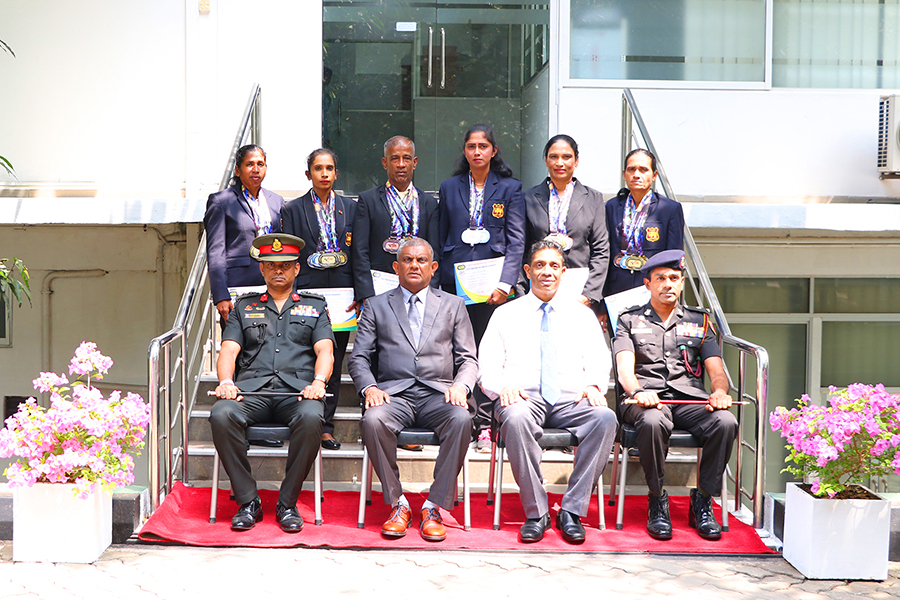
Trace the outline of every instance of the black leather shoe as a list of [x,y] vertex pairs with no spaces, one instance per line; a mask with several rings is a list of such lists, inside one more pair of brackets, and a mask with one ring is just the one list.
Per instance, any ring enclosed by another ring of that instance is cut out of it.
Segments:
[[241,505],[237,512],[232,519],[231,529],[235,531],[244,531],[252,529],[256,523],[262,520],[263,514],[260,498],[258,497],[253,500],[245,504]]
[[672,538],[672,528],[669,510],[669,498],[667,492],[663,491],[659,497],[652,494],[648,494],[649,505],[647,526],[647,530],[650,536],[659,540],[668,540]]
[[321,442],[321,448],[328,450],[340,450],[341,446],[340,442],[333,438],[323,439]]
[[563,509],[560,509],[557,514],[556,522],[557,528],[561,533],[564,540],[569,543],[578,544],[585,542],[585,530],[580,520],[580,516]]
[[276,507],[276,519],[283,531],[287,533],[296,533],[302,530],[304,522],[297,509],[296,506],[290,507],[286,507],[279,502]]
[[550,527],[550,521],[549,512],[541,517],[537,518],[526,519],[520,529],[519,536],[520,543],[532,543],[540,541],[544,536],[545,531]]
[[715,518],[712,507],[712,498],[696,488],[692,488],[690,494],[689,526],[697,529],[698,534],[705,539],[713,540],[717,540],[721,538],[722,531],[721,527]]

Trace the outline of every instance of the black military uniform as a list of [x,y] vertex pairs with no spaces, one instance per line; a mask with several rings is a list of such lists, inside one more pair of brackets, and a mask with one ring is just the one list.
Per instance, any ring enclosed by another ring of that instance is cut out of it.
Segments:
[[[703,381],[703,361],[711,357],[722,357],[706,310],[678,304],[666,325],[648,302],[645,306],[622,312],[613,344],[614,353],[631,350],[635,355],[635,375],[643,390],[656,392],[661,399],[709,399]],[[654,409],[618,402],[620,418],[636,427],[641,462],[650,492],[657,496],[662,492],[665,460],[669,437],[674,428],[690,431],[701,440],[703,447],[699,469],[698,486],[709,494],[720,495],[724,468],[729,459],[737,430],[737,423],[733,414],[726,410],[707,411],[705,405],[660,405]]]
[[[285,477],[279,495],[279,503],[286,507],[295,507],[302,484],[317,455],[322,432],[324,405],[322,400],[298,399],[300,392],[314,381],[316,356],[313,347],[318,340],[334,340],[324,298],[318,294],[292,293],[279,312],[268,293],[245,295],[238,299],[226,326],[222,339],[234,341],[241,346],[236,365],[235,383],[243,392],[243,401],[219,400],[213,407],[210,417],[214,442],[231,483],[237,505],[242,505],[257,498],[257,489],[247,457],[245,430],[250,424],[271,422],[284,423],[292,428]],[[283,397],[252,396],[253,391],[286,391]]]

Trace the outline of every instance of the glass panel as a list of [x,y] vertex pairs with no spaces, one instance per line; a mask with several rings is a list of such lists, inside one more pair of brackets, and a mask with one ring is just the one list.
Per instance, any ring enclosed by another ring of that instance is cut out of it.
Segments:
[[10,311],[8,311],[4,297],[0,295],[0,345],[4,345],[8,343],[8,322],[10,318]]
[[773,85],[780,87],[848,88],[900,88],[900,2],[896,0],[775,0],[773,16]]
[[900,322],[824,322],[823,327],[822,356],[822,373],[821,380],[823,388],[832,385],[841,387],[858,382],[871,384],[882,383],[888,387],[900,387],[900,370],[897,366],[900,353]]
[[734,81],[763,82],[765,50],[765,0],[571,0],[570,57],[570,76],[575,79],[613,79],[691,81]]
[[[779,324],[775,325],[737,324],[731,323],[732,332],[737,336],[763,346],[769,353],[770,364],[767,412],[773,411],[776,406],[794,407],[793,401],[804,393],[806,388],[806,355],[807,329],[805,324]],[[784,494],[785,483],[794,479],[790,473],[781,473],[787,453],[784,441],[779,434],[767,429],[765,491]],[[752,453],[745,452],[742,459],[743,486],[748,489],[752,487],[754,460]],[[756,423],[753,405],[746,405],[744,409],[744,419],[745,439],[753,440]],[[738,351],[726,347],[724,353],[725,360],[734,383],[737,384],[738,370]],[[747,372],[746,391],[755,396],[756,384],[756,366],[749,356],[746,362]],[[734,469],[734,454],[732,460],[732,472]]]
[[821,313],[900,313],[900,279],[884,278],[815,278],[815,312]]
[[725,313],[809,313],[809,280],[805,278],[715,278],[711,281]]

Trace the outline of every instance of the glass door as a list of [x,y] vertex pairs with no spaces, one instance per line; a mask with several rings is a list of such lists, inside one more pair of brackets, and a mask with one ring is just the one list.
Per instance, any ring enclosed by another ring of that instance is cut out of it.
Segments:
[[457,2],[389,0],[379,2],[352,0],[325,0],[324,7],[323,141],[339,155],[341,175],[339,186],[345,193],[356,194],[386,180],[380,163],[383,142],[393,135],[403,134],[415,140],[419,161],[414,181],[421,188],[433,191],[450,175],[461,150],[462,135],[471,124],[486,122],[494,127],[506,159],[527,186],[543,178],[539,153],[547,135],[549,92],[547,76],[549,1],[535,3],[462,1]]

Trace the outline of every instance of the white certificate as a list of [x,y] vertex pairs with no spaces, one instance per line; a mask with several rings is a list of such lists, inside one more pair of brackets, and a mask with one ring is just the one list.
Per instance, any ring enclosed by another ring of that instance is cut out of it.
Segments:
[[397,274],[373,270],[371,270],[375,296],[396,288],[399,286],[399,278]]
[[618,318],[621,313],[629,309],[646,304],[650,299],[650,292],[644,285],[612,295],[606,296],[605,301],[611,327],[611,337],[615,336]]
[[259,286],[254,286],[232,287],[228,288],[231,299],[233,303],[241,296],[251,293],[264,294],[267,289],[266,285],[261,285]]
[[322,295],[326,300],[326,305],[331,322],[333,331],[355,331],[357,327],[356,316],[355,311],[347,311],[346,308],[351,305],[354,299],[354,292],[353,288],[315,288],[311,289],[305,289],[301,291]]
[[589,268],[567,268],[561,279],[559,287],[556,294],[556,297],[575,300],[578,300],[582,294],[589,275]]
[[465,304],[485,303],[499,284],[505,257],[496,257],[496,258],[458,263],[454,265],[454,272],[457,294],[465,300]]

